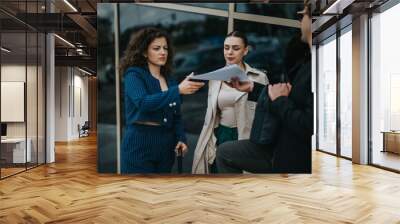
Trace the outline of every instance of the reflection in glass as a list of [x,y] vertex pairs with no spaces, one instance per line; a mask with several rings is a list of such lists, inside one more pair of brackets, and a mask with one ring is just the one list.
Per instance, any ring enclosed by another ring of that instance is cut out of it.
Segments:
[[258,4],[237,3],[236,6],[236,12],[244,13],[248,13],[266,16],[277,17],[282,18],[293,19],[297,19],[297,12],[302,10],[303,8],[303,4],[274,4],[256,3]]
[[[175,50],[174,69],[173,75],[179,82],[192,72],[201,73],[210,71],[225,65],[223,54],[223,43],[228,30],[228,18],[221,16],[212,16],[199,13],[184,12],[177,10],[160,8],[149,5],[144,6],[130,3],[119,3],[119,10],[119,51],[121,58],[132,34],[145,27],[152,26],[166,30],[171,36]],[[246,34],[250,42],[251,48],[250,52],[245,59],[251,66],[263,70],[267,70],[269,77],[279,77],[285,72],[284,65],[284,54],[289,41],[300,34],[300,29],[296,28],[239,20],[234,20],[234,30],[239,30]],[[107,121],[109,131],[115,133],[115,105],[113,101],[115,97],[115,85],[113,59],[114,48],[112,36],[113,30],[113,5],[99,4],[98,16],[99,36],[99,54],[98,64],[99,76],[99,94],[103,94],[104,97],[99,96],[99,116],[103,116],[99,120]],[[182,113],[190,149],[194,149],[204,121],[204,117],[207,105],[207,87],[205,87],[193,95],[183,97]],[[190,172],[193,158],[193,150],[189,150],[189,154],[185,156],[183,167],[185,172]],[[121,123],[124,127],[124,89],[121,89],[121,109]],[[295,13],[288,10],[280,10],[278,13],[273,15],[283,18],[291,12],[295,17]],[[193,3],[192,5],[215,8],[214,3],[201,4]],[[220,4],[224,10],[227,9],[228,4]],[[120,86],[124,87],[124,80],[122,76]],[[210,11],[208,9],[204,9],[205,14]],[[102,126],[99,131],[106,129]],[[108,76],[110,82],[106,82]],[[99,162],[99,168],[103,165]],[[112,152],[113,148],[107,149]]]
[[[7,18],[7,15],[3,14],[1,16],[6,23],[2,23],[1,32],[1,46],[7,50],[1,50],[1,70],[2,104],[0,108],[3,115],[6,114],[15,116],[13,119],[6,116],[2,116],[2,137],[0,165],[1,169],[1,178],[23,171],[27,168],[31,168],[36,166],[45,162],[45,70],[45,35],[22,23],[12,18]],[[0,4],[16,10],[16,16],[22,20],[31,18],[35,19],[35,13],[41,13],[45,10],[40,7],[45,4],[45,0],[32,2],[20,1],[13,1],[3,2]],[[11,105],[5,105],[4,97],[10,100]]]
[[[397,170],[400,170],[400,155],[393,152],[391,148],[400,149],[400,133],[396,132],[400,130],[400,107],[399,103],[400,89],[400,66],[398,54],[400,50],[400,45],[397,43],[400,38],[400,34],[397,29],[393,29],[393,27],[398,27],[398,21],[400,21],[400,4],[399,4],[382,13],[374,15],[371,20],[372,39],[372,52],[371,57],[372,61],[371,88],[371,118],[372,124],[371,128],[372,138],[372,163]],[[384,141],[384,136],[382,132],[390,132],[391,139]]]
[[258,69],[267,71],[267,75],[270,80],[276,80],[284,71],[284,57],[286,48],[289,41],[293,38],[299,36],[300,30],[301,29],[260,23],[239,20],[235,20],[234,29],[245,33],[248,39],[250,47],[250,53],[245,57],[245,61],[251,66]]
[[216,9],[224,10],[228,10],[228,4],[226,3],[185,3],[183,4],[189,5],[201,7]]
[[350,158],[352,157],[352,34],[351,30],[342,35],[340,38],[340,102],[340,108],[341,134],[340,142],[341,144],[341,155]]
[[[2,178],[25,170],[25,162],[30,160],[30,154],[31,152],[29,146],[32,141],[26,141],[26,120],[24,116],[25,109],[26,73],[26,33],[1,33],[1,41],[2,47],[6,47],[9,51],[9,52],[1,50],[1,78],[2,104],[0,108],[3,115],[1,119],[2,124],[6,124],[7,132],[1,141],[1,176]],[[9,97],[14,96],[13,100],[6,106],[5,96]],[[18,106],[15,110],[9,110],[13,106]]]
[[[187,74],[188,76],[192,71],[198,74],[210,71],[224,66],[225,62],[223,54],[223,43],[227,30],[227,18],[196,14],[166,9],[160,9],[155,7],[141,6],[133,4],[121,4],[120,11],[121,30],[120,41],[121,45],[120,48],[121,55],[125,49],[132,33],[146,26],[153,26],[161,28],[167,31],[171,36],[175,52],[174,69],[173,76],[179,81],[183,80]],[[183,167],[184,172],[190,173],[193,157],[194,150],[203,124],[207,105],[207,87],[203,87],[200,91],[193,95],[183,95],[182,114],[185,126],[185,131],[188,139],[189,153],[185,157]],[[125,94],[121,94],[121,105],[124,101],[123,97]],[[124,111],[123,106],[120,111]],[[121,84],[122,88],[125,85]]]
[[336,154],[336,40],[334,36],[331,41],[319,46],[318,51],[318,95],[318,109],[319,107],[318,116],[318,145],[319,149],[325,151]]
[[115,101],[116,97],[115,92],[115,65],[114,30],[114,4],[107,3],[97,4],[97,12],[98,46],[97,44],[98,54],[97,64],[98,86],[98,123],[97,142],[99,151],[98,152],[98,168],[99,172],[117,172],[116,143],[116,109]]

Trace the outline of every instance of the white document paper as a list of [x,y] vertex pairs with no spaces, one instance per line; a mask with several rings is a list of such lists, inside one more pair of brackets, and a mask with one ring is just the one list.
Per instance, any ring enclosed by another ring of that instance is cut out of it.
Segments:
[[247,75],[246,74],[238,65],[234,64],[233,65],[229,65],[211,72],[199,75],[197,75],[190,77],[191,79],[204,80],[216,80],[227,81],[231,81],[232,78],[236,78],[240,81],[247,81],[248,79]]

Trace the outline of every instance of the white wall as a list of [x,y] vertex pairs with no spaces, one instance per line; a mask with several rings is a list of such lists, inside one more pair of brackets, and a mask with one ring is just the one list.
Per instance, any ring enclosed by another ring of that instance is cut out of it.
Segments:
[[[55,42],[53,34],[47,34],[46,39],[46,50],[47,48],[46,57],[46,66],[47,64],[46,71],[46,117],[46,163],[55,162],[55,143],[54,145],[55,137]],[[55,9],[48,1],[47,4],[51,12]]]
[[20,81],[25,82],[25,63],[24,65],[12,64],[6,64],[1,66],[1,80],[4,81]]
[[[26,74],[26,69],[25,65],[13,64],[5,64],[1,66],[1,81],[8,81],[12,82],[16,81],[21,82],[26,82],[25,78]],[[29,138],[30,128],[36,129],[36,113],[31,113],[33,110],[36,111],[36,87],[34,88],[27,88],[27,103],[29,104],[30,108],[27,114],[27,118],[29,123],[28,126],[28,136]],[[25,137],[25,130],[26,122],[7,122],[7,137]],[[28,74],[36,74],[36,67],[27,65],[27,70]],[[29,86],[36,86],[36,80],[29,80]],[[1,110],[7,110],[7,108],[1,108]],[[34,125],[30,123],[34,121]]]
[[[18,81],[25,82],[25,76],[26,72],[25,69],[25,65],[22,65],[15,64],[11,65],[2,65],[1,68],[1,80],[4,81]],[[23,122],[10,122],[12,123],[7,123],[7,137],[25,137],[25,123]],[[1,108],[1,110],[5,110],[8,108]]]
[[368,15],[364,14],[356,18],[353,18],[352,29],[352,144],[352,162],[360,164],[368,164],[368,37]]
[[68,139],[68,109],[69,106],[68,103],[69,98],[68,93],[69,80],[68,73],[68,67],[56,67],[55,70],[55,141],[67,141]]
[[79,138],[78,137],[78,124],[83,125],[88,119],[88,78],[81,72],[78,69],[70,67],[56,67],[56,72],[55,111],[55,141],[67,141]]
[[74,117],[72,125],[73,129],[72,130],[72,135],[74,136],[78,136],[78,130],[77,128],[78,124],[83,125],[85,121],[88,121],[88,105],[89,107],[88,98],[88,77],[86,76],[81,76],[84,74],[80,72],[81,71],[75,69],[74,74],[75,72],[74,79],[74,93],[73,91],[74,97],[74,112],[76,113],[73,113]]
[[[26,102],[24,99],[23,105],[20,112],[24,114],[26,113],[26,120],[19,122],[7,122],[7,138],[25,138],[26,135],[29,140],[31,150],[32,160],[34,163],[38,157],[40,163],[44,163],[44,152],[45,148],[44,135],[45,134],[44,127],[45,123],[44,118],[44,92],[43,85],[44,87],[42,68],[40,65],[38,67],[30,65],[26,66],[23,64],[14,63],[12,64],[3,64],[1,68],[1,80],[7,82],[24,82],[26,89]],[[1,108],[2,112],[13,109],[9,107]],[[22,95],[24,94],[24,90],[20,90]],[[2,96],[3,98],[8,96]],[[12,111],[7,111],[12,113]]]

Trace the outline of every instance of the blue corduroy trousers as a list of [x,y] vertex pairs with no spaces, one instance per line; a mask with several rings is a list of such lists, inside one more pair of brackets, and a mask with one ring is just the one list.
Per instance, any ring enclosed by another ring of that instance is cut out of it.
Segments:
[[153,126],[133,124],[128,126],[125,130],[124,136],[121,147],[121,173],[125,174],[134,173],[170,173],[175,159],[175,153],[176,139],[174,130],[161,126]]

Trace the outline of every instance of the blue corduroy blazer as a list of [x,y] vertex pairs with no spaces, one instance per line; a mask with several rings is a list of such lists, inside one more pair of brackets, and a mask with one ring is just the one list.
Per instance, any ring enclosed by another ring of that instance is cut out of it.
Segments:
[[181,97],[179,93],[178,83],[172,78],[167,79],[168,91],[162,91],[158,80],[152,76],[147,67],[129,67],[125,72],[124,76],[125,98],[125,118],[127,126],[131,125],[136,121],[150,121],[159,123],[168,128],[172,128],[175,130],[177,141],[181,141],[186,143],[186,138],[182,121],[180,108],[181,104]]

